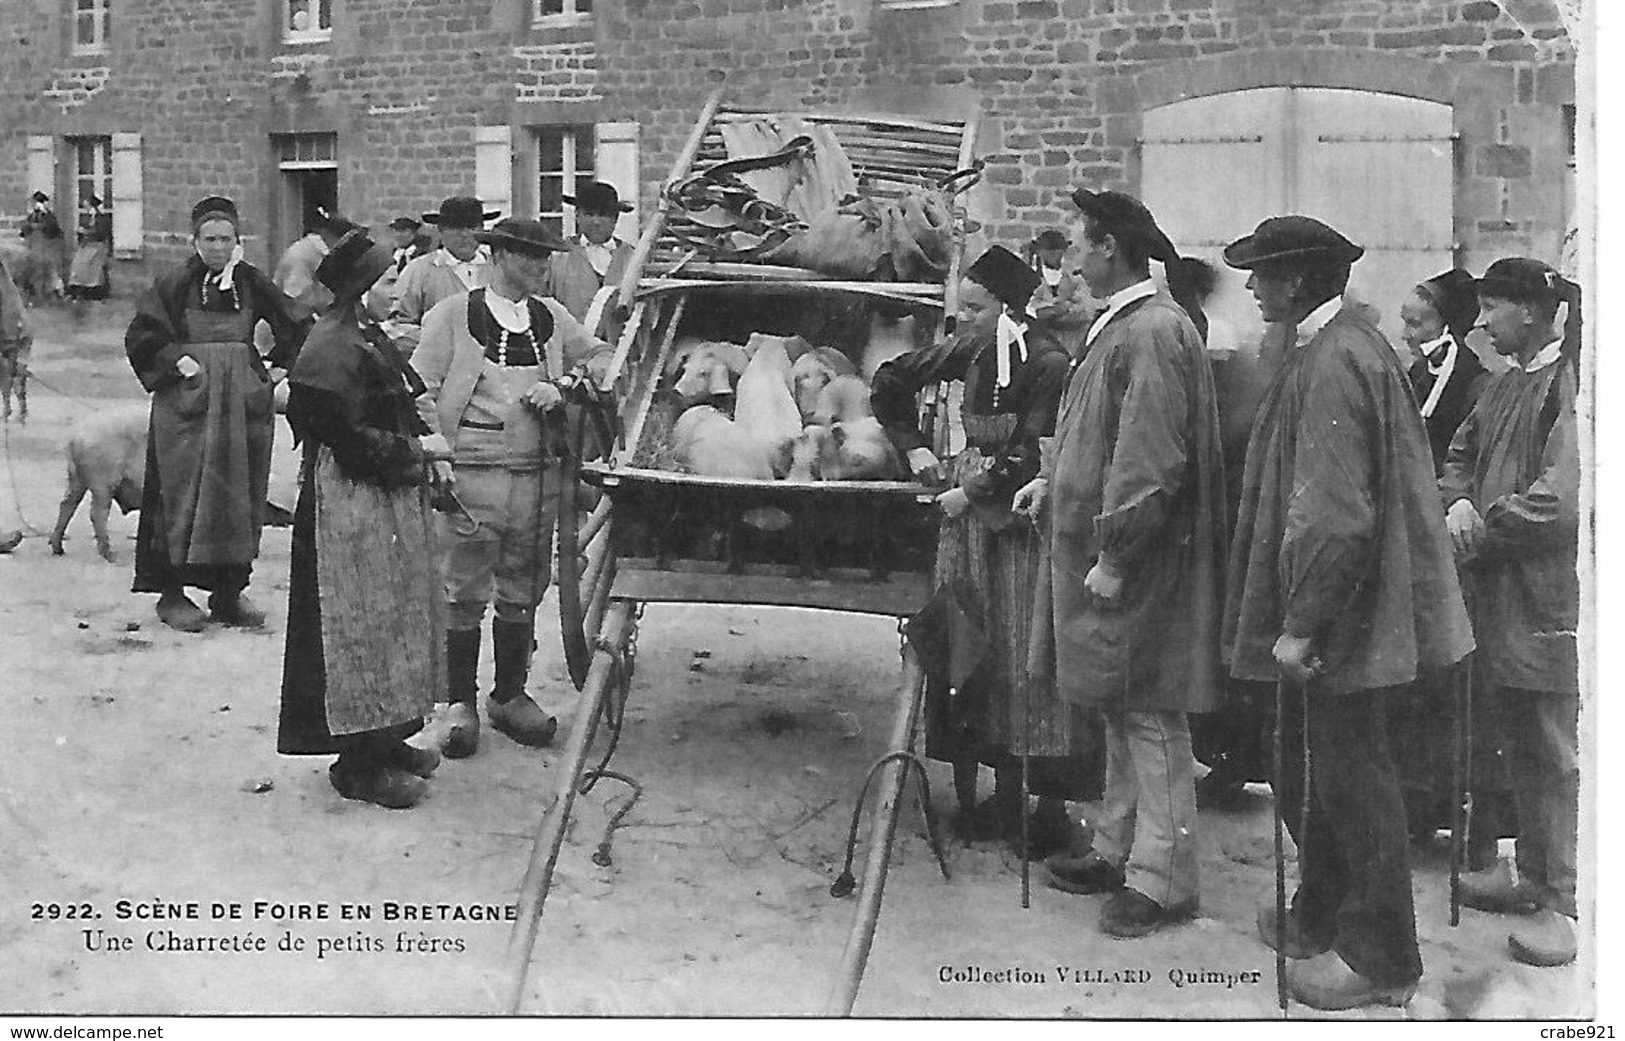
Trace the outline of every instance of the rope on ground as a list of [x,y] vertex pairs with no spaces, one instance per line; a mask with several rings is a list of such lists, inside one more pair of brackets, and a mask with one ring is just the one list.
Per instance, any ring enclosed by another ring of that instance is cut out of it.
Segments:
[[8,415],[0,424],[0,429],[3,429],[3,445],[14,513],[22,524],[22,534],[26,537],[41,537],[46,533],[30,523],[22,508],[22,502],[11,443],[11,422]]

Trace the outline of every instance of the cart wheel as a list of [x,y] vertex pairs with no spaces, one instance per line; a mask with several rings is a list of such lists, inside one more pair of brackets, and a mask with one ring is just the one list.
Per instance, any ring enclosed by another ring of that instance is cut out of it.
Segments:
[[[587,614],[593,590],[584,587],[588,576],[596,578],[609,563],[584,558],[585,546],[581,537],[581,509],[586,498],[580,475],[580,462],[598,445],[606,446],[610,443],[604,437],[604,417],[595,414],[589,422],[589,413],[596,413],[602,407],[598,401],[582,401],[568,405],[565,434],[566,455],[563,462],[557,502],[557,590],[563,649],[568,672],[577,691],[584,688],[597,634],[586,632]],[[607,538],[601,545],[598,556],[612,553]],[[599,506],[606,511],[611,508],[606,496]]]

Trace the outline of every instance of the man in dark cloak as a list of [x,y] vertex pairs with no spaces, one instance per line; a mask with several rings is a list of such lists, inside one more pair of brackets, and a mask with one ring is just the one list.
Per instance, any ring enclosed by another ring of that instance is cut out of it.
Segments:
[[1091,325],[1064,394],[1053,440],[1044,453],[1039,477],[1016,494],[1015,508],[1036,517],[1047,504],[1045,558],[1040,567],[1030,665],[1033,675],[1052,680],[1065,700],[1101,712],[1105,726],[1107,785],[1091,848],[1086,854],[1053,856],[1045,864],[1051,885],[1073,893],[1112,893],[1099,916],[1101,930],[1118,938],[1143,936],[1196,914],[1200,891],[1192,748],[1187,713],[1213,710],[1220,703],[1221,677],[1217,645],[1225,542],[1223,467],[1214,386],[1203,342],[1191,315],[1149,278],[1151,259],[1171,269],[1182,261],[1143,203],[1125,194],[1079,190],[1071,195],[1081,214],[1073,239],[1082,276],[1106,307]]
[[[273,378],[291,366],[307,329],[294,318],[290,302],[261,272],[241,259],[238,210],[229,199],[211,196],[192,208],[194,255],[160,275],[141,298],[125,338],[127,357],[144,388],[153,395],[144,489],[137,538],[134,592],[159,592],[158,615],[169,626],[189,633],[203,630],[209,618],[184,594],[188,585],[209,591],[210,618],[225,625],[258,626],[265,614],[243,595],[258,548],[265,507],[273,434]],[[267,359],[254,348],[254,329],[260,320],[268,324],[274,343]]]
[[[1259,409],[1247,452],[1227,586],[1223,648],[1235,678],[1281,682],[1283,769],[1273,788],[1299,851],[1300,881],[1283,929],[1288,988],[1299,1001],[1322,1010],[1406,1003],[1423,971],[1417,943],[1403,802],[1385,723],[1385,704],[1424,668],[1452,665],[1472,650],[1472,640],[1437,496],[1426,434],[1397,353],[1364,314],[1342,302],[1350,268],[1364,250],[1318,220],[1292,216],[1271,218],[1224,250],[1226,263],[1244,270],[1264,320],[1296,328],[1293,345]],[[1260,935],[1272,947],[1278,939],[1273,905],[1259,914]]]
[[1472,588],[1481,671],[1494,685],[1492,698],[1517,809],[1516,883],[1494,871],[1463,876],[1462,893],[1467,905],[1490,910],[1534,912],[1508,938],[1516,960],[1542,966],[1567,964],[1575,959],[1578,784],[1577,572],[1579,462],[1576,423],[1577,378],[1553,319],[1570,286],[1546,264],[1523,257],[1495,261],[1477,283],[1483,324],[1497,353],[1516,363],[1513,369],[1493,375],[1452,442],[1441,482],[1449,530]]
[[317,267],[316,276],[333,296],[333,304],[314,327],[289,378],[288,420],[304,450],[299,498],[295,513],[278,751],[290,755],[338,755],[329,778],[340,795],[393,808],[410,808],[426,795],[428,777],[439,763],[439,753],[405,744],[403,739],[418,730],[443,682],[443,607],[432,555],[432,521],[426,493],[429,460],[418,439],[428,432],[412,399],[423,386],[382,330],[366,316],[360,298],[391,264],[390,252],[355,228],[338,241]]

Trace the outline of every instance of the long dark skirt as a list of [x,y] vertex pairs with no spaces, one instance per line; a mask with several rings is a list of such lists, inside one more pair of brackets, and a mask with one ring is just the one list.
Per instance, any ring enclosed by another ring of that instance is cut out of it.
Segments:
[[1033,592],[1039,560],[1039,536],[1024,520],[996,531],[969,511],[956,518],[942,521],[936,560],[936,585],[952,589],[961,609],[980,627],[988,642],[980,664],[967,682],[951,691],[946,681],[928,681],[924,707],[926,756],[945,762],[977,762],[996,767],[1013,765],[1026,750],[1032,757],[1031,787],[1034,793],[1087,802],[1100,796],[1103,764],[1098,720],[1057,696],[1051,684],[1028,681],[1027,653],[1033,615]]

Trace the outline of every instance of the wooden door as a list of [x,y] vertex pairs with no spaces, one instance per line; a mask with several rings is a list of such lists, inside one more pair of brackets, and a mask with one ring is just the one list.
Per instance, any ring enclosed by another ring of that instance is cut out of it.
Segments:
[[1414,283],[1452,267],[1454,180],[1452,117],[1449,105],[1366,91],[1284,87],[1248,90],[1186,100],[1147,111],[1142,139],[1142,197],[1182,252],[1209,259],[1221,267],[1220,286],[1209,306],[1210,313],[1250,340],[1262,329],[1255,307],[1244,287],[1245,274],[1222,267],[1222,245],[1251,231],[1266,216],[1299,212],[1325,221],[1367,249],[1351,274],[1350,295],[1375,307],[1390,341],[1399,344],[1399,306]]

